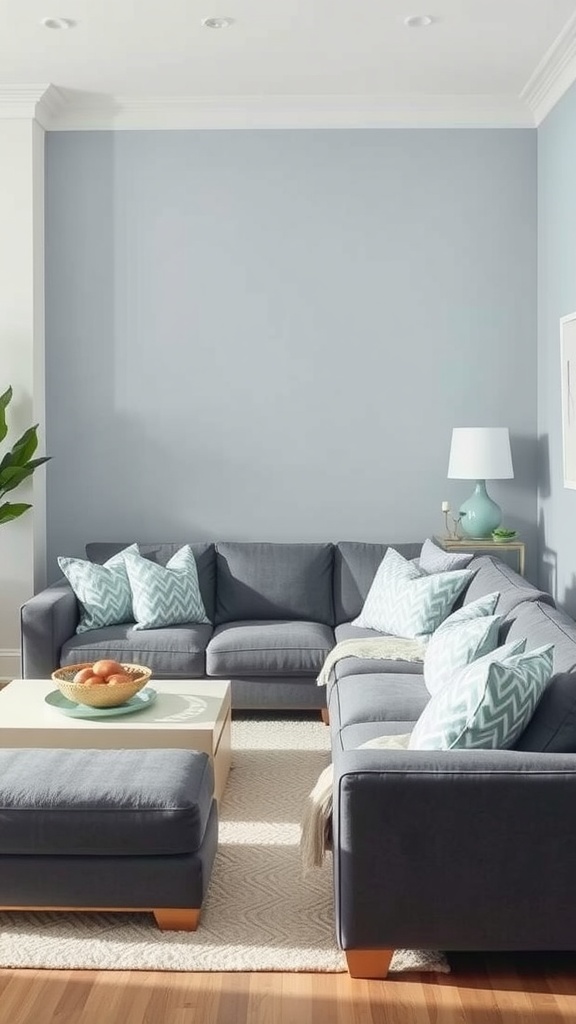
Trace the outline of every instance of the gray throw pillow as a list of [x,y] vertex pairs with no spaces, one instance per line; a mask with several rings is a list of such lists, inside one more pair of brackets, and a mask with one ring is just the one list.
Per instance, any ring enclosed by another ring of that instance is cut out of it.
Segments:
[[461,569],[465,569],[474,557],[472,553],[462,553],[445,551],[437,545],[428,537],[423,544],[419,559],[419,565],[420,569],[427,573],[434,573],[451,571]]

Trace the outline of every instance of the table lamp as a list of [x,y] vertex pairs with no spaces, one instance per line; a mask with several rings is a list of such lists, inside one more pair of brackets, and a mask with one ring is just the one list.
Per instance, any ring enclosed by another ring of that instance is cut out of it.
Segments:
[[461,528],[465,537],[477,539],[488,538],[499,525],[502,518],[501,509],[487,494],[485,480],[490,479],[508,479],[514,477],[508,428],[492,427],[464,427],[453,428],[448,471],[448,479],[472,479],[477,482],[472,496],[460,506]]

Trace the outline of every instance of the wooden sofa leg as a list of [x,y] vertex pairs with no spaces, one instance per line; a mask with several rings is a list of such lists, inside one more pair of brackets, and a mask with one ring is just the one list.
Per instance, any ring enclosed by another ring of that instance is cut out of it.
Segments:
[[160,930],[195,931],[198,926],[200,915],[200,909],[162,908],[164,909],[154,909],[153,913],[157,924]]
[[330,723],[329,716],[329,712],[327,708],[323,708],[322,710],[321,708],[321,717],[324,724],[328,726]]
[[384,979],[387,975],[394,951],[389,949],[377,949],[373,950],[363,949],[347,949],[345,953],[350,977],[361,979]]

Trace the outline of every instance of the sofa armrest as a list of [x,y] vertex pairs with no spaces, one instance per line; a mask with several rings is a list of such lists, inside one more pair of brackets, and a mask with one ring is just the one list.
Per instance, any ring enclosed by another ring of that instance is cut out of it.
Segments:
[[21,637],[22,673],[24,678],[47,678],[55,668],[60,667],[60,654],[63,643],[74,635],[79,619],[79,609],[77,600],[67,580],[61,580],[45,589],[25,602],[21,609]]
[[408,751],[362,749],[334,752],[335,777],[333,827],[336,920],[338,941],[345,950],[366,949],[420,948],[454,950],[574,949],[576,930],[576,756],[504,751]]

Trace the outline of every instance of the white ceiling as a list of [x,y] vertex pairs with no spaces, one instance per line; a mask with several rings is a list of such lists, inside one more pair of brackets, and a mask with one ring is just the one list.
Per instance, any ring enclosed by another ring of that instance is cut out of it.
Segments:
[[[450,110],[456,123],[536,123],[545,104],[549,108],[576,75],[576,0],[336,0],[168,0],[0,0],[0,105],[27,101],[51,83],[48,120],[66,119],[72,109],[118,119],[129,110],[144,115],[213,115],[224,110],[238,115],[265,111],[268,119],[292,117],[309,124],[311,110],[320,123],[390,122],[450,120]],[[42,27],[42,17],[64,17],[76,23],[73,29],[56,31]],[[230,28],[211,30],[202,26],[203,17],[226,16],[235,19]],[[410,14],[430,14],[434,20],[429,28],[408,28],[403,21]]]

